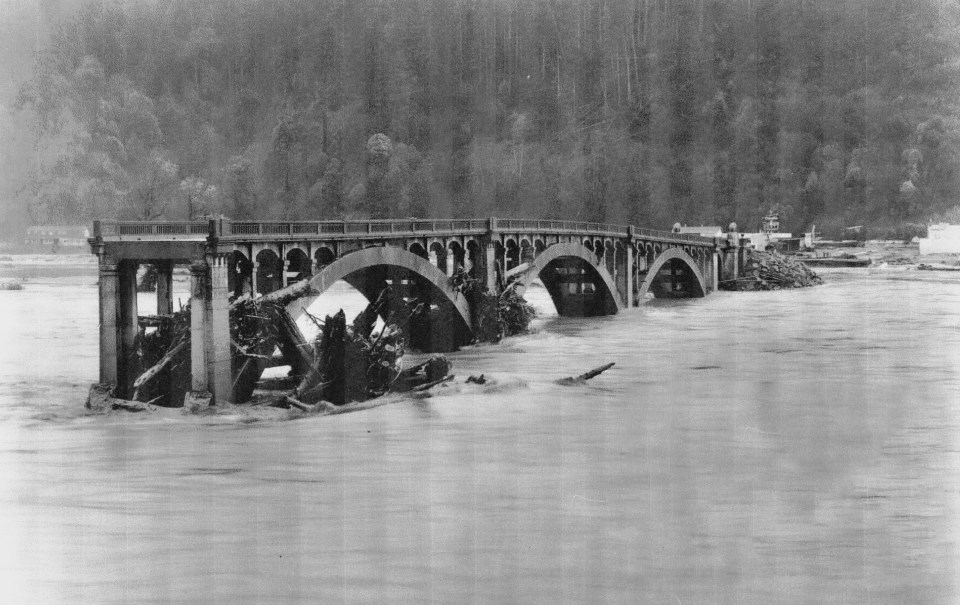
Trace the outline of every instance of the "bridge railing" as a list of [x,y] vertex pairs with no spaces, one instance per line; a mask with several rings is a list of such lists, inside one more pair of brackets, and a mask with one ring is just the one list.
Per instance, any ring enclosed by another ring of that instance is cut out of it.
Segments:
[[499,229],[525,231],[570,232],[626,236],[628,232],[627,226],[587,222],[552,220],[506,219],[497,219],[497,225]]
[[418,219],[402,220],[391,220],[286,222],[240,221],[232,222],[224,221],[221,236],[275,236],[326,235],[399,234],[445,232],[481,232],[487,229],[488,220],[422,220]]
[[[401,219],[354,221],[233,221],[218,219],[206,221],[159,222],[155,221],[134,222],[96,221],[94,225],[94,237],[169,238],[185,238],[198,239],[208,236],[220,238],[295,238],[299,236],[322,236],[407,235],[425,233],[482,233],[488,230],[551,233],[572,233],[621,237],[627,237],[632,231],[629,226],[577,221],[516,219],[445,219],[441,220]],[[695,244],[712,244],[713,238],[692,234],[680,234],[669,231],[641,228],[634,228],[632,232],[635,236],[687,242]]]
[[111,221],[94,221],[93,235],[101,237],[121,237],[125,236],[162,238],[180,236],[184,237],[201,238],[208,236],[211,228],[209,222],[183,221],[176,222],[164,221],[125,222]]
[[696,234],[682,234],[669,231],[641,228],[637,228],[633,230],[635,236],[646,237],[653,237],[663,239],[668,239],[676,241],[684,241],[697,244],[712,244],[715,238],[711,237],[703,236]]

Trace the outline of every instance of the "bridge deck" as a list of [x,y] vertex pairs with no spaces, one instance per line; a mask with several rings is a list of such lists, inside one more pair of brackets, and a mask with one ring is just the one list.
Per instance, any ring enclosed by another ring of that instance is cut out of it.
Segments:
[[434,220],[407,219],[351,221],[233,221],[218,219],[209,221],[171,222],[98,221],[94,223],[94,237],[107,241],[135,242],[140,241],[203,241],[211,237],[225,243],[234,241],[359,240],[433,236],[478,235],[493,231],[504,231],[531,234],[560,234],[608,237],[633,237],[641,239],[699,245],[714,245],[714,239],[693,234],[680,234],[666,231],[609,224],[572,221],[513,219],[468,219]]

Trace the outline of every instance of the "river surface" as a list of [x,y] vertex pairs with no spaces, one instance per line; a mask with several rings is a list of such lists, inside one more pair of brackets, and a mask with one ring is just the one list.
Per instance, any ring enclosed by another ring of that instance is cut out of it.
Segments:
[[[542,289],[529,294],[543,312],[532,334],[451,354],[457,381],[426,400],[392,396],[361,412],[299,419],[235,410],[223,415],[193,416],[174,410],[93,415],[82,410],[88,386],[97,378],[97,311],[95,274],[87,268],[82,275],[36,273],[19,292],[0,291],[0,602],[5,603],[762,603],[958,603],[960,591],[960,275],[897,268],[825,273],[827,285],[803,290],[756,293],[718,293],[703,299],[654,303],[602,319],[558,319]],[[560,386],[553,381],[613,361],[616,367],[581,386]],[[328,307],[363,304],[343,288],[321,298]],[[483,372],[488,385],[466,385],[462,379]]]

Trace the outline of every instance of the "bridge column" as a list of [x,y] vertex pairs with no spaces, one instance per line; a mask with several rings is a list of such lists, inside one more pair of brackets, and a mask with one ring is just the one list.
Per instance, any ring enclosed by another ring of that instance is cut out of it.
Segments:
[[100,354],[99,383],[106,385],[117,385],[118,346],[119,334],[117,328],[118,269],[118,264],[107,262],[102,256],[99,265],[99,306],[100,324],[99,328]]
[[190,265],[191,283],[191,297],[190,301],[191,323],[191,389],[196,392],[208,391],[206,331],[207,316],[206,305],[206,296],[208,274],[206,264],[199,262]]
[[229,319],[229,307],[228,266],[226,257],[217,255],[209,266],[209,295],[205,300],[206,322],[206,354],[207,384],[213,395],[215,404],[222,404],[232,401],[232,382]]
[[452,278],[456,271],[456,260],[455,255],[451,249],[447,248],[446,267],[446,273],[448,278]]
[[251,290],[250,295],[252,300],[258,296],[258,274],[260,265],[259,261],[254,260],[252,264],[251,285]]
[[490,293],[497,293],[498,284],[496,268],[496,247],[493,241],[485,242],[484,251],[485,272],[486,278],[486,285]]
[[627,308],[634,306],[634,256],[635,252],[631,237],[628,239],[626,249],[626,290],[624,303]]
[[137,277],[138,261],[124,260],[118,264],[118,294],[117,299],[118,307],[117,311],[120,346],[117,368],[117,389],[114,395],[125,399],[129,394],[129,388],[138,373],[136,351],[136,340],[139,329],[137,305]]
[[157,275],[157,315],[170,315],[173,311],[172,289],[173,267],[172,261],[162,261],[155,264]]
[[713,262],[711,267],[712,279],[712,291],[714,292],[718,291],[719,280],[720,258],[719,246],[716,246],[711,257]]

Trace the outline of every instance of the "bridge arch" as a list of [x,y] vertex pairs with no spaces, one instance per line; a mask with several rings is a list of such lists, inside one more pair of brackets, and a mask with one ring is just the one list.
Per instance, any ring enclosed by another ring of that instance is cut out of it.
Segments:
[[697,262],[681,248],[669,248],[657,257],[649,266],[646,276],[639,287],[638,300],[642,303],[650,289],[659,279],[659,272],[667,265],[676,263],[684,267],[685,274],[690,276],[685,285],[689,291],[685,297],[702,297],[706,295],[707,289],[704,277]]
[[366,271],[377,268],[398,268],[414,274],[429,284],[434,293],[439,293],[442,302],[450,304],[456,311],[455,315],[461,319],[464,327],[469,331],[472,327],[470,311],[466,298],[453,288],[447,275],[417,254],[396,247],[384,246],[361,249],[343,256],[321,270],[310,279],[310,284],[318,294],[292,302],[288,310],[293,317],[299,317],[302,313],[303,308],[308,306],[321,294],[338,281],[345,280],[370,298],[379,292],[365,291],[362,274]]
[[[522,287],[526,289],[535,278],[540,277],[544,282],[560,315],[600,315],[615,314],[624,307],[613,279],[602,262],[598,263],[596,254],[585,246],[577,243],[559,243],[549,246],[536,257],[520,279]],[[571,271],[582,272],[582,276],[591,282],[593,292],[572,292],[563,289],[564,279]],[[582,307],[581,312],[577,312],[571,302],[589,294],[593,301],[584,301],[587,306]]]

